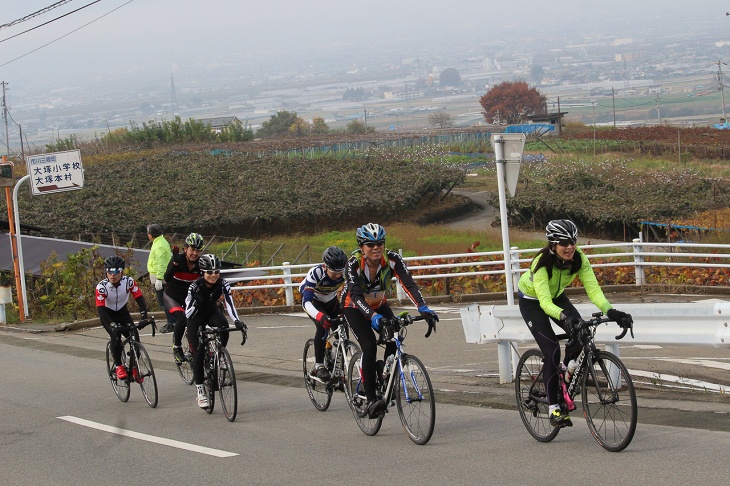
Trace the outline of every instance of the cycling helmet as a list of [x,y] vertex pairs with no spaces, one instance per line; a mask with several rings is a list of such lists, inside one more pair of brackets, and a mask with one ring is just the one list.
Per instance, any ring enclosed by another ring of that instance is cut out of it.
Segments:
[[221,263],[220,259],[213,254],[205,254],[200,256],[198,260],[198,264],[201,271],[212,270],[219,270],[221,267]]
[[119,256],[116,255],[108,257],[104,260],[104,270],[113,269],[124,269],[126,264],[123,258]]
[[575,244],[577,240],[578,230],[576,226],[572,221],[565,219],[553,220],[548,223],[546,227],[546,234],[547,240],[551,243],[557,243],[567,240],[574,244]]
[[347,257],[344,251],[339,248],[335,246],[331,246],[325,250],[323,254],[323,261],[328,268],[333,271],[338,272],[344,271],[344,269],[347,263]]
[[384,228],[377,224],[369,223],[364,225],[357,229],[356,236],[358,245],[362,245],[367,242],[384,242],[386,235]]
[[204,246],[204,242],[203,238],[200,234],[196,233],[192,233],[187,236],[185,241],[186,245],[191,247],[197,250],[202,250]]
[[156,238],[162,235],[163,233],[162,227],[158,224],[149,224],[147,228],[147,233],[151,235],[152,237]]

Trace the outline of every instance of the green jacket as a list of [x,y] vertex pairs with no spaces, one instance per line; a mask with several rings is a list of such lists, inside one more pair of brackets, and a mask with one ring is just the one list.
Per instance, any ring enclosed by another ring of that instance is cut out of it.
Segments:
[[147,269],[150,275],[154,275],[157,279],[164,280],[164,275],[172,255],[171,247],[165,238],[161,235],[153,240],[153,241],[147,263]]
[[529,270],[522,275],[518,283],[518,288],[524,296],[539,300],[541,307],[547,315],[559,320],[562,309],[553,303],[553,300],[563,293],[564,289],[570,285],[577,276],[585,288],[588,296],[593,303],[604,313],[612,307],[604,295],[586,255],[580,249],[576,248],[576,255],[580,257],[582,261],[581,268],[578,273],[571,275],[569,269],[563,270],[553,267],[552,272],[552,278],[548,278],[547,268],[543,266],[536,273],[532,273],[540,259],[534,259]]

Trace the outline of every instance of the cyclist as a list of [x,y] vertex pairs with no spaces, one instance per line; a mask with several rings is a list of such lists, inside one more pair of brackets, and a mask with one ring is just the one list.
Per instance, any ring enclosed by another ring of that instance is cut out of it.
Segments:
[[322,381],[329,381],[330,375],[324,364],[325,341],[327,332],[331,326],[331,319],[336,318],[342,313],[337,297],[337,291],[344,281],[343,273],[347,262],[347,256],[343,250],[335,246],[330,246],[324,252],[322,256],[323,263],[317,265],[311,268],[298,288],[302,296],[302,306],[304,310],[316,325],[316,331],[314,339],[315,365],[312,374]]
[[[567,332],[580,322],[581,316],[565,294],[564,289],[570,285],[577,277],[585,288],[588,296],[593,303],[612,320],[622,325],[629,322],[632,317],[628,314],[614,309],[604,295],[586,256],[577,246],[578,229],[572,221],[565,219],[550,221],[546,227],[547,245],[537,253],[529,268],[520,278],[518,284],[519,306],[521,314],[534,337],[544,356],[544,379],[548,396],[550,423],[553,427],[573,426],[568,413],[561,411],[558,398],[561,367],[560,358],[560,346],[550,322],[551,319]],[[563,367],[580,353],[580,344],[568,342]]]
[[[429,309],[399,253],[384,248],[386,235],[384,228],[377,224],[369,223],[357,229],[356,236],[359,249],[353,252],[345,268],[345,285],[342,290],[340,298],[345,316],[362,349],[362,372],[367,401],[366,407],[359,413],[363,417],[367,415],[372,418],[381,414],[385,407],[384,399],[376,396],[376,374],[381,363],[376,363],[377,340],[371,329],[380,332],[382,319],[395,317],[386,300],[386,293],[392,291],[392,277],[396,277],[410,299],[418,309],[419,313],[428,319],[429,326],[434,327],[439,318],[435,312]],[[384,359],[396,353],[395,343],[387,342]]]
[[164,277],[166,283],[163,298],[165,308],[175,319],[173,338],[173,355],[177,363],[185,361],[186,359],[181,347],[182,337],[186,329],[185,301],[190,284],[200,277],[200,272],[198,261],[204,246],[204,241],[201,235],[197,233],[190,233],[186,238],[182,253],[173,252],[173,256],[167,267]]
[[152,243],[147,263],[147,269],[149,273],[150,281],[154,288],[156,299],[160,308],[164,310],[166,315],[167,323],[160,331],[167,332],[174,328],[175,320],[173,316],[165,309],[163,300],[164,290],[164,275],[168,264],[172,256],[172,253],[170,245],[163,235],[162,227],[158,224],[151,224],[147,226],[148,239]]
[[[127,307],[128,298],[131,293],[139,308],[141,319],[139,329],[145,328],[148,323],[146,303],[140,288],[133,278],[123,275],[125,264],[124,258],[115,255],[105,259],[104,266],[106,277],[98,283],[95,290],[96,302],[96,308],[102,325],[110,337],[110,349],[114,362],[115,373],[118,379],[123,380],[128,378],[127,371],[121,363],[121,333],[126,337],[129,335],[129,330],[112,330],[111,323],[128,324],[135,324]],[[135,336],[139,341],[139,335]]]
[[[237,329],[246,331],[247,327],[239,318],[232,299],[229,282],[220,277],[221,262],[214,254],[206,254],[199,257],[198,264],[202,275],[189,286],[188,292],[185,302],[185,313],[187,318],[188,338],[193,350],[193,374],[197,392],[197,403],[200,408],[208,408],[208,399],[204,392],[203,383],[203,361],[199,344],[198,329],[202,326],[225,328],[229,327],[228,322],[217,303],[222,296],[227,311]],[[228,333],[220,334],[221,344],[225,347],[228,341]]]

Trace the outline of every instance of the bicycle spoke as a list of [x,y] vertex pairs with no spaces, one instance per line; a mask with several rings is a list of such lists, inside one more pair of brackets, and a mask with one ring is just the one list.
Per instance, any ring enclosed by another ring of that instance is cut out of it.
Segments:
[[237,385],[232,361],[229,353],[226,348],[220,348],[218,354],[218,383],[219,393],[221,400],[221,404],[225,417],[231,422],[235,420],[237,413]]
[[324,411],[329,407],[332,395],[332,388],[313,377],[311,373],[314,371],[315,362],[314,339],[309,339],[305,344],[302,362],[305,385],[310,399],[312,403],[317,410]]
[[432,436],[435,424],[435,400],[431,381],[425,367],[419,359],[411,355],[402,355],[401,360],[403,368],[399,374],[397,388],[395,392],[397,407],[402,424],[412,441],[420,445],[426,444]]
[[532,348],[524,353],[518,364],[515,379],[515,390],[517,405],[523,423],[530,434],[537,440],[541,442],[548,442],[554,439],[560,429],[552,427],[549,422],[547,393],[544,383],[542,372],[543,361],[541,351]]

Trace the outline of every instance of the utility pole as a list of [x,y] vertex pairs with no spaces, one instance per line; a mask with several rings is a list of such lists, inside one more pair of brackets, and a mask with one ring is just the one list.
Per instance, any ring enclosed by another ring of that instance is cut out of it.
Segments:
[[6,100],[6,87],[8,83],[1,81],[2,89],[2,97],[3,115],[5,123],[5,127],[7,154],[9,157],[10,153],[9,139],[8,120],[8,112]]
[[657,93],[656,98],[656,106],[658,121],[658,125],[661,125],[661,121],[659,105],[659,96]]
[[717,79],[718,83],[718,89],[721,95],[722,109],[722,115],[723,121],[725,124],[727,120],[726,115],[724,95],[724,81],[722,71],[722,65],[728,65],[721,61],[717,61],[718,69]]
[[364,121],[365,127],[367,130],[367,109],[364,109]]
[[612,94],[613,114],[613,125],[615,129],[616,127],[616,117],[615,98],[615,91],[613,86],[612,88]]

